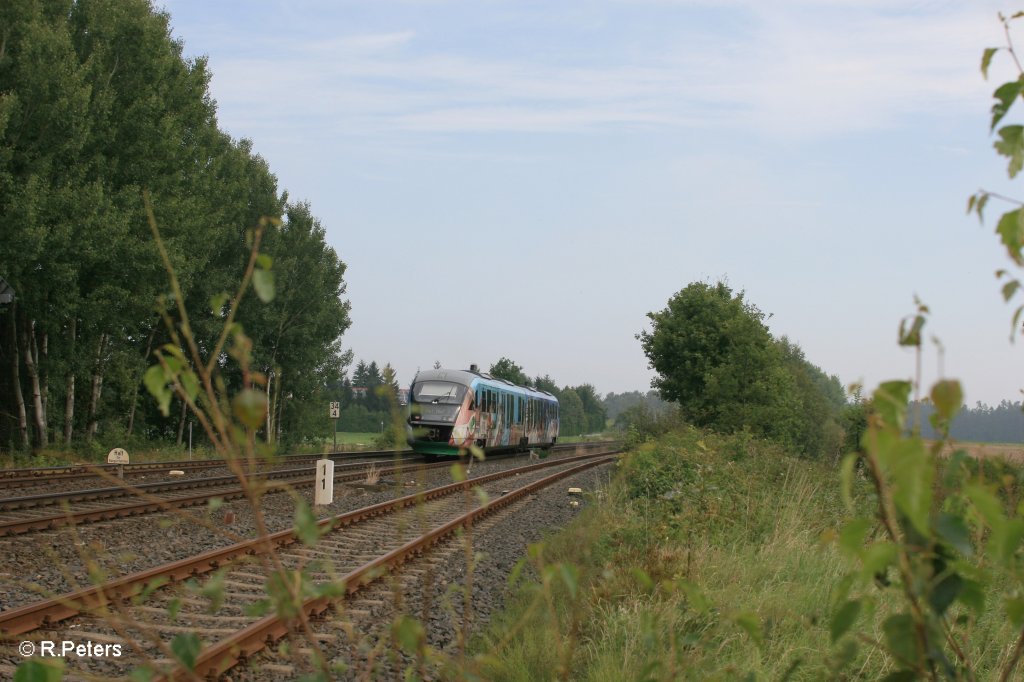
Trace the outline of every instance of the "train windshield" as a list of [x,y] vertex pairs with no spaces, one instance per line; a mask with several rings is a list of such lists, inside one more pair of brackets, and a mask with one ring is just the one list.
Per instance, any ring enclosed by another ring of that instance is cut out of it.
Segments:
[[447,382],[433,381],[428,381],[414,385],[414,401],[424,403],[457,404],[461,402],[466,390],[464,385]]

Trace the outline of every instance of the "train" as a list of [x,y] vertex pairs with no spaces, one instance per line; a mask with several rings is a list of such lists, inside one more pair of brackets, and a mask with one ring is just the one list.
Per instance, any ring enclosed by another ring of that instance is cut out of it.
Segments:
[[467,370],[437,369],[419,371],[411,382],[408,399],[407,441],[414,451],[430,456],[459,456],[475,445],[486,452],[523,451],[533,448],[549,449],[556,443],[559,430],[559,401],[548,392],[515,384],[479,371],[475,364]]

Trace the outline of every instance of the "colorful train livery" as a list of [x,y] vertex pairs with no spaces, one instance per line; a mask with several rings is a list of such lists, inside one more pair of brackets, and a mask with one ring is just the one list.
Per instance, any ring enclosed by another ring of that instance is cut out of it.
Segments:
[[548,392],[522,386],[479,372],[474,364],[469,370],[433,369],[418,372],[409,389],[408,442],[415,451],[426,454],[457,456],[474,444],[486,451],[525,450],[532,447],[549,448],[557,441],[559,425],[559,401]]

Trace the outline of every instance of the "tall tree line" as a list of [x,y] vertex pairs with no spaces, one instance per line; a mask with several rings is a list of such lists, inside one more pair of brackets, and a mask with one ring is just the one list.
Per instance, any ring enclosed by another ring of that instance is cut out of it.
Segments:
[[[998,443],[1024,443],[1024,406],[1020,401],[1012,402],[1004,399],[995,407],[978,401],[973,408],[961,407],[951,423],[950,434],[952,438],[962,441]],[[909,429],[916,429],[917,415],[921,416],[921,435],[925,438],[933,439],[939,437],[931,422],[931,417],[935,412],[935,407],[929,400],[924,400],[919,403],[912,402],[909,409],[910,420]]]
[[256,361],[267,377],[271,408],[265,430],[271,439],[301,425],[304,408],[346,364],[337,339],[349,325],[348,304],[342,301],[345,266],[325,241],[324,230],[305,204],[289,203],[267,165],[246,140],[234,140],[218,128],[206,58],[184,58],[181,42],[171,35],[169,17],[144,0],[11,0],[0,4],[0,225],[0,275],[16,289],[17,301],[0,313],[0,447],[38,448],[93,439],[98,433],[182,440],[186,417],[183,405],[175,405],[170,418],[163,418],[138,389],[152,350],[169,340],[153,304],[162,296],[173,311],[167,278],[150,234],[141,194],[147,191],[183,290],[199,347],[209,347],[222,322],[228,292],[234,292],[248,256],[246,233],[262,216],[282,217],[282,225],[265,236],[262,249],[273,261],[277,295],[270,305],[247,299],[237,317],[253,340]]

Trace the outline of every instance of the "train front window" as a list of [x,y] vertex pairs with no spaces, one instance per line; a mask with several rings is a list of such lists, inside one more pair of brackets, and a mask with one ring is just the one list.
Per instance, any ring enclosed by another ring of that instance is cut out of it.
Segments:
[[460,404],[466,391],[465,386],[448,382],[427,381],[415,385],[413,398],[416,402],[425,403],[450,404]]

